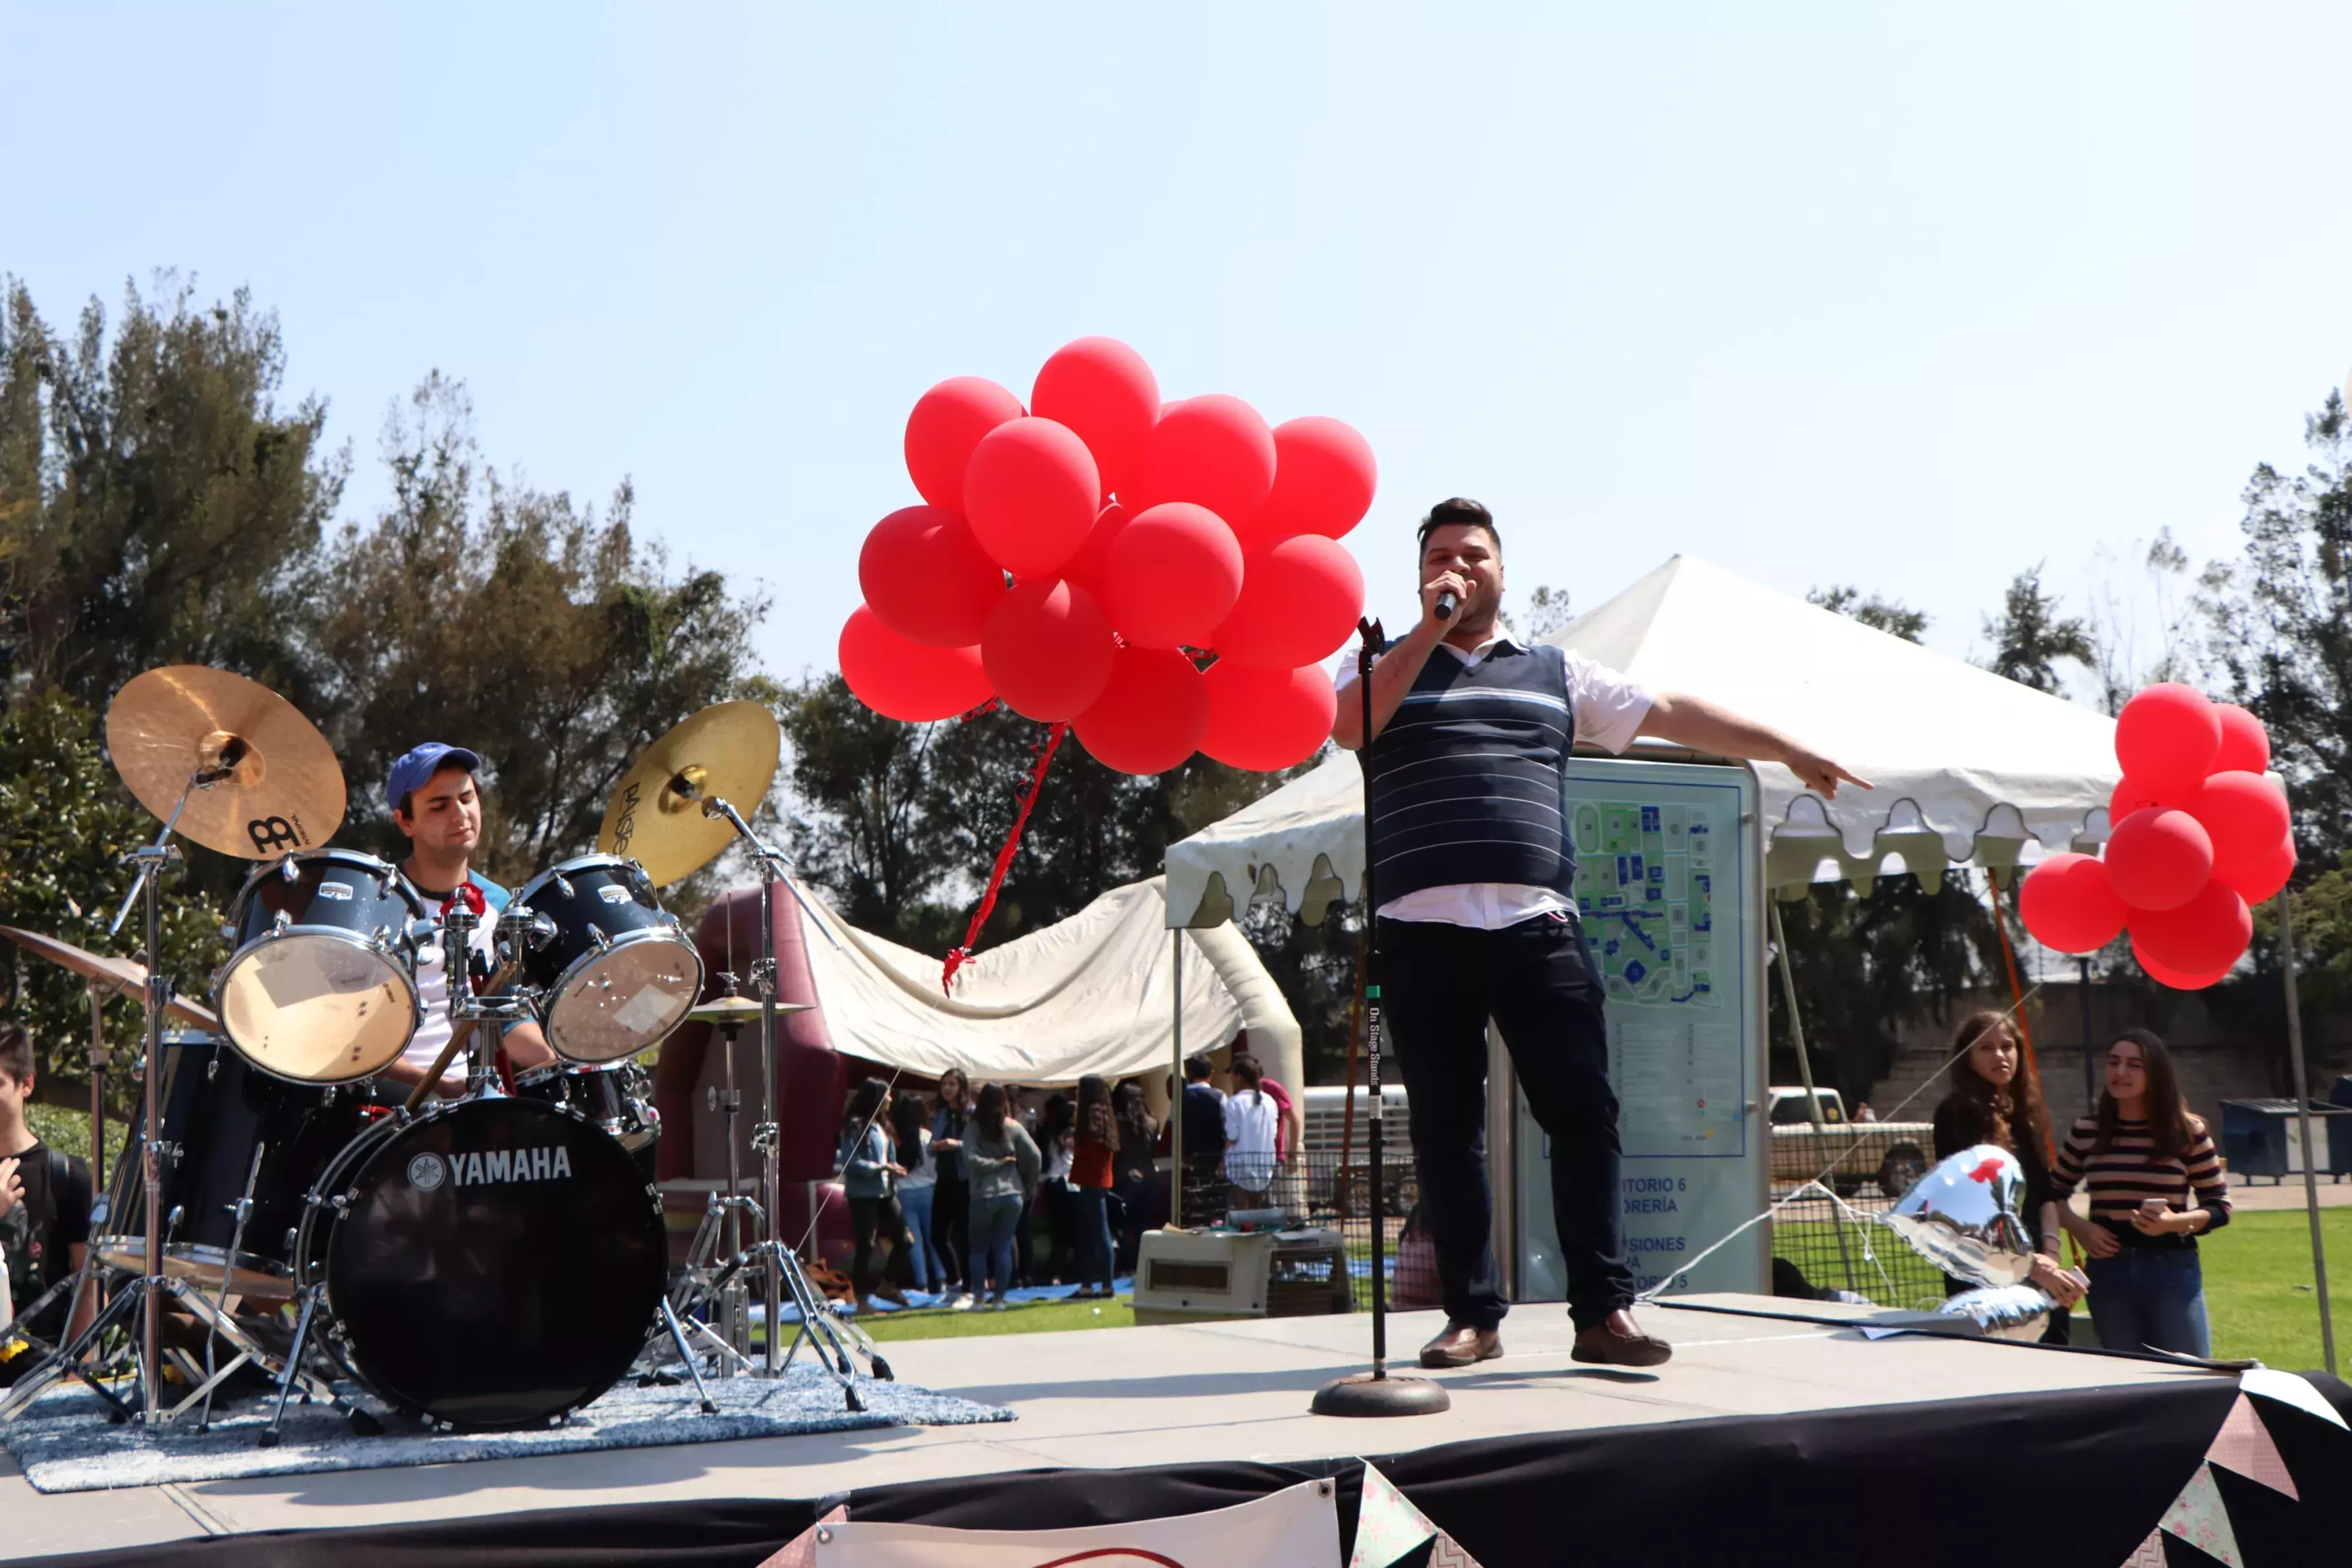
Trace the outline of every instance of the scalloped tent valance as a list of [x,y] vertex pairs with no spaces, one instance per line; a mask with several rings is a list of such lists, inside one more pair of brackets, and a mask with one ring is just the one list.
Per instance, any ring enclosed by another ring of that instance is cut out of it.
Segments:
[[[1844,879],[1865,890],[1879,875],[1915,874],[1933,888],[1951,866],[1974,863],[1998,875],[2057,850],[2105,841],[2107,800],[2120,775],[2113,755],[2114,720],[1690,558],[1677,555],[1549,639],[1659,689],[1704,696],[1801,738],[1877,786],[1822,801],[1778,763],[1758,764],[1765,816],[1768,883],[1780,889]],[[1166,858],[1170,925],[1216,925],[1253,897],[1280,897],[1292,912],[1317,922],[1333,901],[1358,896],[1361,877],[1361,779],[1354,756],[1342,752],[1227,819],[1171,846]]]

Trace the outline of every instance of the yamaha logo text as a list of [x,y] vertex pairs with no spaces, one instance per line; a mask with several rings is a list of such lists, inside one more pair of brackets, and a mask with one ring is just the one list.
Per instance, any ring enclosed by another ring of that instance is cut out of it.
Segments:
[[569,1179],[573,1173],[568,1148],[558,1145],[526,1149],[453,1152],[445,1159],[423,1154],[412,1161],[407,1172],[412,1186],[429,1191],[445,1184],[462,1186]]

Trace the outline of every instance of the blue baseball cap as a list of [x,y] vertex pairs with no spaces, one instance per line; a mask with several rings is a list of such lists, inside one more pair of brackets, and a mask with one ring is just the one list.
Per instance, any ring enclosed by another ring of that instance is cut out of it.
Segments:
[[481,758],[471,750],[438,742],[425,742],[411,749],[393,763],[386,786],[386,804],[396,812],[403,798],[423,785],[444,767],[459,767],[470,773],[481,770]]

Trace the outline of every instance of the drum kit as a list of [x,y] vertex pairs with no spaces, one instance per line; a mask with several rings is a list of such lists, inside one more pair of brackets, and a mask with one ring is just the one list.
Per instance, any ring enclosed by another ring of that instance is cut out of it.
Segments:
[[[104,1307],[0,1394],[0,1420],[64,1378],[80,1378],[120,1421],[210,1420],[215,1390],[249,1363],[275,1383],[276,1409],[259,1442],[276,1444],[290,1396],[330,1403],[364,1434],[382,1426],[337,1387],[354,1384],[391,1410],[442,1429],[499,1430],[560,1423],[634,1370],[648,1384],[691,1377],[703,1411],[715,1413],[702,1373],[782,1375],[805,1346],[858,1410],[857,1371],[891,1375],[869,1340],[831,1308],[776,1226],[780,1193],[774,1079],[777,1015],[772,925],[765,917],[753,990],[698,1006],[706,976],[694,943],[656,894],[738,844],[761,872],[762,917],[779,883],[798,899],[786,859],[755,835],[732,802],[765,798],[782,748],[774,717],[760,703],[725,702],[689,716],[642,753],[614,794],[596,854],[568,858],[526,882],[502,911],[432,904],[392,864],[327,845],[345,815],[344,777],[320,731],[266,686],[209,667],[166,667],[135,678],[109,706],[106,738],[115,768],[163,831],[128,857],[137,871],[114,928],[142,908],[147,954],[160,951],[163,877],[179,859],[178,837],[255,862],[220,930],[233,951],[213,978],[209,1008],[178,996],[161,970],[6,927],[0,933],[85,977],[92,996],[92,1150],[102,1146],[105,997],[135,994],[146,1008],[142,1110],[93,1215],[88,1266],[24,1310],[16,1333],[56,1299],[98,1289]],[[712,1199],[688,1265],[673,1278],[653,1156],[660,1125],[642,1058],[691,1016],[717,1024],[726,1039],[729,1189]],[[761,1200],[743,1193],[733,1141],[735,1037],[758,1027],[765,1100],[751,1142],[765,1158]],[[425,976],[445,953],[468,955],[448,973],[448,1043],[412,1092],[386,1079],[425,1022]],[[557,1058],[500,1079],[497,1047],[507,1028],[536,1023]],[[753,1360],[750,1280],[764,1281],[765,1355]],[[453,1099],[432,1094],[462,1052],[467,1087]],[[786,1305],[801,1318],[789,1352],[780,1344]]]

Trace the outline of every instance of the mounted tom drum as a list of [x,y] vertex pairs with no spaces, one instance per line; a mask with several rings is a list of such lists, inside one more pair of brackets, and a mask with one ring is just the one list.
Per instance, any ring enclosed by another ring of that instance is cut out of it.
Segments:
[[223,1028],[239,1052],[263,1071],[285,1079],[310,1083],[343,1083],[373,1075],[399,1058],[420,1020],[410,924],[425,918],[425,907],[391,865],[371,857],[336,848],[299,853],[256,869],[238,895],[228,924],[239,946],[215,979],[215,1002]]
[[593,1064],[616,1061],[652,1047],[675,1029],[694,1005],[703,983],[701,958],[674,916],[659,907],[650,880],[635,861],[593,854],[566,860],[522,887],[515,906],[554,928],[548,941],[526,946],[524,981],[541,994],[541,1011],[549,1046],[569,1060]]

